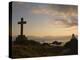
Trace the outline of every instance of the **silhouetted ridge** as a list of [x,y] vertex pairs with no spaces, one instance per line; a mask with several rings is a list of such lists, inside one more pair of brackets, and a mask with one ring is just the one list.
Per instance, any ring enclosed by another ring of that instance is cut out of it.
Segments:
[[43,43],[42,46],[46,47],[50,47],[50,44],[47,43]]
[[78,41],[74,34],[72,34],[72,36],[69,42],[68,42],[63,46],[59,46],[63,43],[62,42],[54,41],[51,43],[45,43],[47,42],[41,43],[34,40],[28,40],[28,38],[24,35],[20,35],[16,37],[16,41],[15,39],[13,46],[12,44],[12,58],[22,58],[31,57],[35,57],[48,56],[54,56],[67,55],[71,55],[78,54]]
[[61,45],[62,42],[61,42],[56,41],[52,42],[52,44],[59,45]]
[[19,35],[15,38],[17,39],[13,42],[16,43],[20,44],[24,43],[24,45],[27,40],[28,40],[26,36],[24,35]]
[[69,55],[70,54],[78,54],[78,41],[74,34],[72,34],[72,37],[70,41],[65,44],[65,47],[70,49]]
[[14,42],[14,43],[18,44],[29,45],[40,45],[40,43],[36,41],[32,40],[28,40],[28,38],[24,35],[19,35]]

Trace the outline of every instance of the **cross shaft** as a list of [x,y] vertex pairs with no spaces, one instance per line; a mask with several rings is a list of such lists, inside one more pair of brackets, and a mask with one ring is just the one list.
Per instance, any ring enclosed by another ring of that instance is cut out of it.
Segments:
[[17,23],[21,25],[21,29],[20,34],[23,35],[23,24],[26,24],[26,22],[25,20],[24,22],[22,17],[20,22]]

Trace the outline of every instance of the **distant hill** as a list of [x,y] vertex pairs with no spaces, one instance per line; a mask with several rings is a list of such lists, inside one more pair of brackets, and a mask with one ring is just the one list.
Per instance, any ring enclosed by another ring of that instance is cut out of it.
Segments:
[[62,42],[66,42],[70,40],[71,36],[57,36],[59,37],[55,36],[56,37],[52,36],[46,36],[42,37],[36,36],[27,36],[30,41],[31,39],[39,42],[44,43],[44,42],[47,43],[51,43],[56,40],[57,41]]
[[[27,36],[28,40],[32,40],[42,43],[52,43],[54,41],[63,42],[62,45],[63,45],[68,41],[70,40],[70,36],[65,36],[59,37],[47,36],[42,37],[36,36]],[[16,40],[16,37],[18,36],[13,36],[12,39],[12,41]],[[59,40],[59,38],[60,38],[60,39]]]

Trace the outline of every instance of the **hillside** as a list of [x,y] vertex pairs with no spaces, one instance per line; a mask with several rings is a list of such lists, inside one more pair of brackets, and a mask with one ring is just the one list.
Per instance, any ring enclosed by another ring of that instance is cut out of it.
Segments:
[[[60,56],[60,55],[74,55],[74,54],[78,54],[77,50],[79,49],[77,48],[77,39],[72,36],[71,40],[65,44],[64,46],[54,46],[54,45],[51,45],[47,43],[44,43],[42,44],[33,40],[28,40],[27,37],[24,36],[20,36],[20,35],[16,38],[16,41],[15,41],[12,43],[12,52],[11,52],[11,56],[12,58],[43,57],[43,56]],[[72,46],[75,46],[75,47],[72,47]],[[57,44],[58,42],[56,42]],[[53,43],[54,43],[54,42]],[[72,47],[72,48],[71,47]]]

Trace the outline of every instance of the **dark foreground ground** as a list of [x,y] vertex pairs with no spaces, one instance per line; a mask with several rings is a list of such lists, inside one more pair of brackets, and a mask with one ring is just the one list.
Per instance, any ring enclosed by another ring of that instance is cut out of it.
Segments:
[[25,36],[19,36],[15,39],[17,40],[12,43],[12,48],[10,57],[13,58],[23,58],[36,57],[40,57],[51,56],[55,56],[68,55],[77,55],[78,53],[78,42],[76,38],[74,37],[76,36],[72,36],[72,37],[69,42],[68,42],[63,46],[54,46],[47,43],[40,44],[40,43],[32,40],[28,40]]

